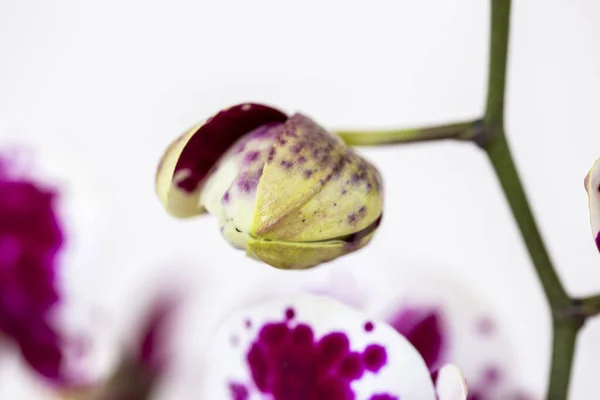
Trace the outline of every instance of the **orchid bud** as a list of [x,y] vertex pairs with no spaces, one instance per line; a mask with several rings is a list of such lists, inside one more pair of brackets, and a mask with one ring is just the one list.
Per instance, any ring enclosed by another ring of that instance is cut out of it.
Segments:
[[590,220],[592,231],[598,251],[600,251],[600,159],[597,159],[585,178],[584,185],[588,195],[589,201]]
[[186,218],[207,212],[218,217],[223,236],[234,247],[245,250],[247,254],[277,268],[290,269],[309,268],[360,249],[370,241],[381,220],[383,204],[381,178],[374,166],[344,145],[341,139],[302,114],[295,114],[289,117],[278,110],[259,104],[241,104],[222,111],[206,121],[191,128],[169,146],[159,165],[156,178],[156,190],[165,209],[175,217]]

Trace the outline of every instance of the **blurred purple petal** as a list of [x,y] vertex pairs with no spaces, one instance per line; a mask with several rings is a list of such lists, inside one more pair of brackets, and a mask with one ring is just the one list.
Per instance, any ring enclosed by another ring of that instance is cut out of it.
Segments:
[[0,165],[0,332],[14,340],[18,345],[24,358],[32,368],[45,377],[55,380],[62,379],[60,370],[62,358],[60,337],[50,322],[50,311],[60,298],[55,282],[58,254],[64,243],[64,236],[56,211],[56,192],[30,179],[12,174],[7,160],[1,160]]
[[389,320],[390,325],[407,338],[419,352],[432,372],[439,368],[445,360],[443,358],[447,343],[447,336],[441,311],[437,309],[412,307],[406,307],[401,310]]
[[152,396],[166,368],[168,362],[167,355],[166,336],[170,321],[177,304],[173,297],[160,297],[149,307],[149,311],[143,320],[143,324],[131,348],[125,349],[118,368],[109,381],[98,389],[100,394],[94,399],[103,400],[147,400]]

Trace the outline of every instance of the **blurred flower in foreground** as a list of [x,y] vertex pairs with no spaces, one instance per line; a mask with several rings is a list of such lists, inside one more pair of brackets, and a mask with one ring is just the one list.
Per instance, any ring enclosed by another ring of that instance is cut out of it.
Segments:
[[7,338],[19,346],[22,356],[33,369],[47,378],[54,380],[63,380],[61,369],[63,358],[60,337],[52,323],[50,313],[59,300],[59,295],[55,280],[57,272],[59,253],[63,245],[64,237],[60,222],[57,216],[55,203],[57,195],[55,191],[15,172],[9,159],[0,159],[0,342]]
[[343,144],[341,140],[302,114],[295,114],[289,117],[278,110],[259,104],[240,104],[227,109],[188,130],[168,147],[159,165],[156,178],[157,193],[166,210],[174,216],[184,218],[209,212],[219,219],[223,235],[231,245],[277,268],[308,268],[358,250],[369,242],[378,226],[382,215],[382,197],[381,176],[372,165]]
[[209,375],[201,398],[243,400],[266,398],[274,400],[349,400],[353,399],[376,400],[457,400],[466,399],[467,388],[458,369],[451,365],[443,366],[436,375],[435,384],[421,356],[406,339],[385,323],[369,319],[363,314],[328,297],[305,294],[285,297],[251,306],[237,312],[220,327],[211,346],[207,362]]
[[88,385],[78,388],[66,388],[61,396],[62,400],[147,400],[151,398],[156,390],[159,382],[169,363],[167,352],[166,336],[170,326],[170,320],[177,305],[177,299],[163,296],[157,299],[149,309],[139,333],[131,347],[125,349],[117,367],[109,379],[103,383]]
[[[375,307],[374,313],[381,315],[394,329],[405,337],[421,355],[429,370],[434,376],[442,365],[451,363],[460,368],[469,387],[468,400],[524,400],[533,398],[520,388],[518,367],[510,346],[493,314],[482,299],[456,280],[427,277],[418,278],[417,274],[411,273],[410,282],[404,285],[392,285],[390,276],[383,278],[392,287],[392,293],[396,293],[392,302],[382,299],[386,307]],[[345,303],[352,302],[354,295],[348,297],[348,293],[357,293],[366,297],[376,297],[384,288],[373,289],[373,286],[363,284],[364,279],[342,291],[337,286],[338,279],[334,279],[328,288],[319,288],[320,293],[330,292],[335,298]],[[361,308],[374,309],[365,303]],[[347,280],[345,285],[350,286]]]
[[597,248],[600,252],[600,159],[597,159],[585,178],[584,183],[589,199],[590,221],[592,230]]

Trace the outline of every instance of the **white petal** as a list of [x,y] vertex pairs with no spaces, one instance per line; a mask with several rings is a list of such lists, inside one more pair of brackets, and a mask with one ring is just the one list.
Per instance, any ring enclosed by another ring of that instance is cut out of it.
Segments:
[[387,314],[392,318],[398,312],[408,306],[425,310],[430,309],[437,310],[442,319],[445,351],[442,352],[442,363],[450,362],[458,366],[465,377],[472,395],[482,394],[491,399],[506,399],[521,393],[522,383],[520,367],[507,330],[484,297],[456,279],[433,276],[420,276],[414,273],[410,287],[397,287],[397,291],[402,294],[402,300],[389,309]]
[[[233,399],[231,386],[235,384],[238,391],[248,390],[248,399],[278,399],[268,395],[272,390],[265,387],[281,381],[285,371],[286,382],[299,382],[292,390],[296,393],[306,387],[323,389],[326,385],[319,385],[307,378],[307,373],[331,377],[330,382],[337,382],[354,393],[356,400],[369,400],[375,395],[387,394],[391,397],[374,397],[375,399],[434,400],[435,396],[433,384],[426,366],[418,353],[407,340],[385,323],[371,320],[364,314],[327,297],[302,294],[260,303],[238,311],[225,322],[217,332],[207,359],[209,375],[205,380],[206,384],[202,398],[219,399]],[[319,371],[323,369],[323,348],[329,348],[326,344],[342,344],[345,337],[349,341],[349,350],[332,357],[333,363],[327,375]],[[280,329],[280,345],[268,342],[263,334],[259,340],[258,335],[266,324],[272,330]],[[293,340],[312,331],[315,339],[306,341],[304,347]],[[377,365],[360,372],[371,355],[378,356],[387,355],[387,359],[374,357],[370,359]],[[356,373],[355,378],[338,379],[344,374],[344,364],[349,375]],[[374,325],[372,331],[366,326],[369,321]],[[264,371],[253,376],[252,371]],[[266,360],[263,368],[257,367]],[[247,362],[248,354],[253,361]]]
[[600,159],[597,159],[585,178],[585,187],[588,194],[589,200],[590,220],[592,232],[598,248],[600,251],[600,242],[599,238],[600,232]]
[[258,181],[276,136],[270,125],[264,125],[248,133],[231,146],[228,152],[224,154],[205,183],[200,200],[202,206],[219,219],[223,236],[236,248],[246,249],[255,213]]
[[466,400],[467,396],[467,385],[459,369],[455,365],[447,364],[441,368],[438,372],[437,378],[435,383],[438,400]]

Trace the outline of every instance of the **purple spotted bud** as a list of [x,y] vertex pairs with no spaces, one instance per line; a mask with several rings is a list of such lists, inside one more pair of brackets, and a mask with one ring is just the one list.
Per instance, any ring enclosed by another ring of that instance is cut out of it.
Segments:
[[157,192],[166,210],[173,215],[184,218],[208,212],[218,218],[223,235],[234,247],[246,250],[247,254],[278,268],[308,268],[357,250],[368,243],[379,225],[383,208],[381,178],[375,167],[344,144],[339,137],[327,131],[306,116],[299,114],[288,116],[275,109],[260,104],[243,104],[221,111],[204,123],[194,126],[169,146],[159,165],[156,180]]

